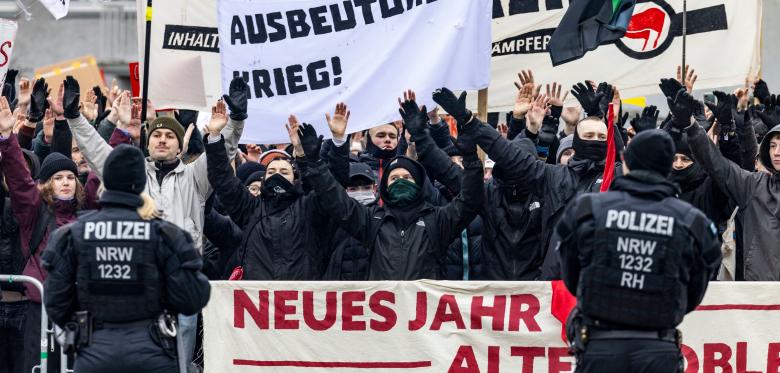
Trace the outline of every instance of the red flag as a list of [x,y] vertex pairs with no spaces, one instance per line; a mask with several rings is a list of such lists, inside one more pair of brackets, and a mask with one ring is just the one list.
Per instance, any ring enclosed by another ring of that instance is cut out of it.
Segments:
[[561,337],[564,342],[567,342],[566,333],[566,323],[569,315],[576,305],[577,300],[568,290],[562,280],[556,280],[551,282],[552,291],[551,312],[554,317],[561,322],[562,326],[561,333]]
[[605,166],[600,191],[604,192],[608,191],[614,178],[615,169],[614,165],[616,156],[615,144],[614,117],[614,108],[612,103],[610,102],[608,112],[608,123],[607,146],[607,152]]

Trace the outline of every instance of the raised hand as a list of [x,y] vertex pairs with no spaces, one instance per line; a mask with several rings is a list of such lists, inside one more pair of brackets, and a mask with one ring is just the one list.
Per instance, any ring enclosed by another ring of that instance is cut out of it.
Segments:
[[466,98],[467,94],[464,90],[459,97],[456,97],[453,92],[444,87],[433,92],[433,100],[446,111],[455,118],[459,126],[465,125],[470,122],[473,116],[471,111],[466,108]]
[[230,118],[237,121],[245,120],[248,116],[247,112],[248,108],[248,101],[250,94],[249,88],[245,81],[240,77],[236,77],[231,82],[229,88],[229,95],[223,95],[224,101],[230,109]]
[[601,99],[599,103],[600,108],[603,114],[608,114],[609,104],[614,102],[615,97],[617,97],[617,102],[615,106],[615,112],[619,106],[620,102],[620,98],[619,93],[616,88],[605,82],[601,82],[596,90],[597,93],[602,93]]
[[522,85],[524,86],[518,86],[518,93],[515,102],[512,114],[515,119],[523,119],[530,108],[531,108],[533,99],[533,91],[534,89],[533,85],[529,86]]
[[27,108],[30,103],[31,99],[32,91],[32,84],[28,78],[22,77],[19,83],[18,98],[17,106]]
[[681,88],[676,95],[674,99],[667,98],[668,104],[674,118],[672,122],[673,127],[681,130],[688,127],[691,123],[691,119],[697,105],[700,105],[689,92],[683,88]]
[[430,125],[435,125],[441,122],[441,117],[439,117],[438,112],[439,108],[437,106],[427,113],[428,117],[428,121]]
[[97,117],[98,113],[97,98],[93,90],[88,91],[85,99],[81,103],[81,112],[84,117],[89,121],[94,121]]
[[341,140],[345,139],[346,135],[346,130],[348,122],[350,116],[350,112],[346,104],[342,103],[338,103],[336,106],[335,111],[332,117],[327,113],[325,114],[327,122],[331,132],[333,138]]
[[661,79],[661,83],[659,85],[660,88],[665,97],[668,99],[674,100],[676,96],[680,89],[684,89],[685,88],[681,82],[677,80],[673,79]]
[[51,109],[47,109],[43,121],[43,127],[44,141],[49,144],[52,142],[54,132],[55,120],[55,115]]
[[117,125],[121,127],[128,126],[132,118],[132,103],[129,91],[123,91],[118,97],[118,103],[115,107],[118,117],[118,121]]
[[681,65],[677,65],[676,81],[683,85],[689,93],[692,93],[694,85],[698,77],[695,73],[695,69],[691,69],[689,65],[686,65],[685,71],[686,69],[685,77],[682,76],[682,69]]
[[562,97],[562,85],[554,81],[551,87],[548,83],[546,86],[546,95],[549,99],[550,105],[556,107],[563,107],[563,104],[567,97],[569,93],[568,91],[564,92]]
[[579,121],[581,117],[582,111],[582,107],[578,106],[565,107],[562,113],[561,118],[567,125],[576,125]]
[[[142,111],[141,105],[133,104],[131,108],[131,117],[126,127],[126,130],[135,143],[140,140],[141,128],[141,109]],[[182,147],[184,148],[189,142],[183,141]],[[184,153],[184,151],[181,152]]]
[[108,102],[112,102],[112,103],[118,98],[121,93],[120,87],[118,86],[116,78],[112,79],[111,85],[108,89],[108,94],[107,98]]
[[414,141],[424,135],[426,130],[428,119],[427,111],[425,106],[419,108],[416,102],[416,96],[414,91],[409,90],[404,92],[402,101],[399,97],[398,102],[400,107],[399,112],[403,120],[405,128],[410,136],[409,140]]
[[35,83],[32,91],[28,117],[31,122],[39,122],[43,119],[48,95],[48,86],[44,79],[40,78]]
[[592,85],[585,82],[579,83],[572,88],[572,94],[580,103],[587,116],[594,116],[604,118],[604,113],[601,108],[600,104],[605,95],[605,92],[597,92]]
[[288,123],[284,125],[287,130],[290,141],[294,149],[294,157],[298,158],[304,156],[304,150],[303,150],[299,133],[300,125],[299,121],[295,115],[290,115],[288,119]]
[[67,76],[65,82],[60,86],[59,104],[62,111],[60,114],[53,108],[57,116],[62,115],[68,119],[77,119],[80,115],[79,107],[80,101],[80,89],[78,81],[72,76]]
[[225,103],[221,98],[212,108],[211,114],[211,118],[207,126],[207,131],[210,137],[216,138],[224,128],[227,124],[228,120],[227,113],[227,108]]
[[0,95],[0,135],[4,138],[8,138],[13,131],[16,123],[16,119],[10,109],[10,106],[6,97]]
[[61,116],[64,114],[63,103],[63,99],[65,86],[64,82],[60,84],[55,98],[49,97],[47,99],[49,104],[49,108],[52,109],[56,116]]
[[733,125],[732,108],[737,108],[737,98],[735,95],[731,95],[721,91],[714,91],[713,93],[717,99],[717,104],[706,103],[707,107],[712,111],[720,125],[722,131],[729,132]]
[[540,95],[534,102],[532,108],[527,114],[527,127],[528,131],[534,134],[538,134],[543,122],[550,100],[546,95]]
[[766,82],[761,79],[756,79],[753,84],[752,88],[753,88],[754,97],[758,99],[762,104],[767,105],[771,95],[768,86]]
[[[152,102],[151,99],[147,99],[147,105],[146,122],[151,122],[155,120],[156,118],[156,112]],[[133,97],[132,100],[134,105],[139,105],[139,108],[142,102],[142,98],[140,97]]]
[[651,105],[643,109],[641,116],[638,114],[636,114],[634,119],[631,120],[630,125],[634,130],[636,134],[646,130],[649,130],[657,128],[657,123],[658,117],[660,112],[658,111],[656,106]]
[[305,158],[308,162],[314,162],[318,161],[320,157],[320,153],[323,137],[322,135],[318,136],[315,127],[309,124],[303,123],[300,127],[298,131],[302,148],[304,152]]
[[262,151],[260,147],[258,145],[254,144],[248,144],[247,143],[246,148],[247,151],[245,156],[248,161],[259,162]]

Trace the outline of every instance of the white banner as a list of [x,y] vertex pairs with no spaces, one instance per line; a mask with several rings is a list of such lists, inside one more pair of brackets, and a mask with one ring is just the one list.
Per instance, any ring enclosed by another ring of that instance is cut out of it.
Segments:
[[[561,1],[520,1],[500,0],[501,6],[494,7],[492,77],[489,89],[489,112],[511,112],[517,91],[513,84],[520,69],[532,69],[539,83],[561,82],[567,88],[586,79],[598,82],[606,81],[617,86],[623,98],[660,94],[658,86],[661,78],[673,77],[682,60],[682,22],[683,0],[638,0],[626,37],[614,44],[601,46],[578,60],[553,68],[547,47],[548,40],[566,12]],[[688,0],[688,28],[686,62],[699,74],[695,89],[700,90],[744,84],[745,78],[757,72],[760,67],[761,0]]]
[[284,126],[290,114],[296,114],[301,121],[314,124],[320,134],[330,135],[324,115],[333,111],[337,102],[346,102],[351,110],[350,133],[399,119],[397,98],[407,88],[418,92],[418,101],[433,109],[431,93],[442,86],[472,90],[486,87],[490,78],[490,41],[491,13],[490,0],[385,1],[357,3],[329,0],[264,1],[232,0],[218,0],[218,11],[223,92],[233,76],[241,75],[248,81],[252,94],[249,103],[249,116],[256,125],[246,127],[244,140],[260,143],[279,143],[290,142]]
[[39,0],[46,8],[54,17],[54,18],[58,20],[64,17],[68,14],[70,0]]
[[[17,22],[10,20],[0,18],[0,87],[3,87],[6,77],[7,72],[9,68],[13,50],[15,45],[15,39],[18,28]],[[15,81],[10,83],[15,84]]]
[[[549,282],[449,282],[419,281],[412,282],[212,282],[211,300],[204,310],[204,348],[206,372],[302,372],[364,371],[387,372],[573,372],[574,362],[561,338],[562,323],[553,314],[562,302]],[[682,326],[687,373],[710,372],[779,372],[780,366],[780,339],[777,335],[777,326],[780,321],[780,286],[773,283],[712,283],[701,307],[686,317]]]

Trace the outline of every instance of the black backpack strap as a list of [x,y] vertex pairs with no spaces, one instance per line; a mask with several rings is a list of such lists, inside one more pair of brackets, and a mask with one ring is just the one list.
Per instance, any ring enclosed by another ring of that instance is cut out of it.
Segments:
[[25,259],[25,264],[30,258],[34,256],[48,229],[51,234],[56,228],[56,220],[53,214],[50,212],[46,203],[42,201],[38,213],[38,218],[30,239],[29,246],[30,255]]

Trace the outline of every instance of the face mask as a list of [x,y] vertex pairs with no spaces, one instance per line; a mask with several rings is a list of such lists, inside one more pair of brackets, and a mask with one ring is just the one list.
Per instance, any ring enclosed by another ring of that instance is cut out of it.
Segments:
[[82,185],[86,185],[87,180],[89,175],[89,172],[85,172],[83,173],[79,173],[78,178]]
[[274,174],[264,181],[262,185],[262,196],[267,196],[272,197],[274,196],[279,197],[283,196],[288,193],[293,186],[292,183],[280,174]]
[[387,189],[389,195],[388,198],[388,203],[394,206],[405,208],[415,202],[420,191],[420,186],[411,181],[404,179],[398,179],[390,185]]
[[573,147],[575,151],[574,157],[580,159],[598,161],[602,161],[606,159],[607,145],[607,141],[582,140],[575,136],[573,143]]
[[687,168],[680,170],[675,170],[673,169],[669,177],[670,180],[680,185],[683,191],[687,191],[695,188],[700,183],[702,178],[706,176],[705,172],[698,163],[694,163]]
[[353,192],[347,192],[348,196],[353,199],[364,205],[368,205],[376,200],[376,197],[373,191],[355,191]]

